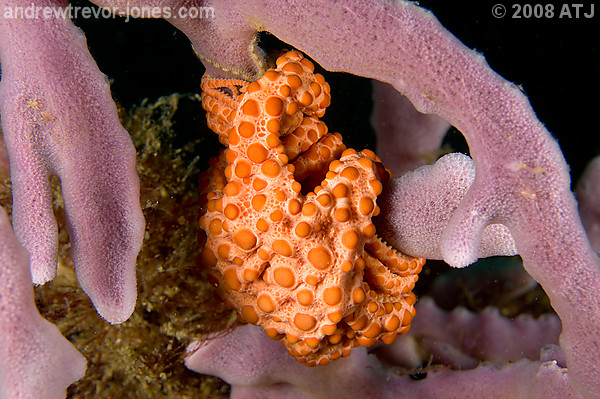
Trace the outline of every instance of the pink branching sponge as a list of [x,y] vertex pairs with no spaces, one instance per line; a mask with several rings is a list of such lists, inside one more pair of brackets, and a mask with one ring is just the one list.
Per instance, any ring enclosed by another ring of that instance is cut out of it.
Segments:
[[[139,202],[139,184],[135,169],[135,151],[129,136],[119,122],[116,107],[111,97],[107,78],[99,70],[88,51],[84,35],[68,18],[21,17],[0,17],[0,56],[2,75],[0,86],[0,109],[4,138],[8,152],[13,190],[13,226],[19,241],[30,253],[33,283],[44,284],[56,275],[58,235],[52,208],[50,175],[57,175],[60,179],[65,206],[73,259],[78,280],[100,314],[111,323],[124,322],[133,311],[136,298],[135,261],[143,240],[144,222]],[[59,8],[68,5],[63,1],[39,0],[30,3],[39,8]],[[2,10],[14,10],[23,5],[21,1],[1,1]]]
[[56,327],[41,316],[35,306],[33,289],[28,264],[28,254],[16,240],[5,212],[0,208],[0,282],[0,356],[0,398],[34,398],[55,399],[64,398],[67,387],[74,382],[83,377],[86,367],[86,360],[61,334]]

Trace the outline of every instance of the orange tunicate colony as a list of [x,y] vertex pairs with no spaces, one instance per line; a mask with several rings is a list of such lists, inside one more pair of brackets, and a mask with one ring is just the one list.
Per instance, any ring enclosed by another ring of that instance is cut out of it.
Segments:
[[[338,133],[329,133],[326,125],[320,119],[330,102],[329,86],[321,74],[314,74],[313,64],[297,52],[291,51],[277,59],[277,68],[269,70],[257,82],[203,77],[202,98],[209,126],[228,148],[212,161],[204,190],[207,194],[206,212],[200,217],[200,225],[207,235],[202,259],[219,283],[220,290],[228,305],[234,307],[242,321],[262,326],[268,336],[281,341],[292,356],[310,366],[326,364],[330,361],[349,355],[352,347],[373,345],[377,340],[390,344],[398,334],[406,333],[415,314],[413,288],[425,260],[401,254],[384,243],[377,235],[371,218],[379,213],[376,199],[390,175],[373,151],[346,149]],[[308,181],[316,180],[321,183],[305,196],[302,192]]]

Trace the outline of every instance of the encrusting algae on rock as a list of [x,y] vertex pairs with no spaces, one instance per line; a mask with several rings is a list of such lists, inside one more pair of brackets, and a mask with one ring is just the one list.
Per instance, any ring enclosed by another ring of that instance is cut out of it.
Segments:
[[390,175],[373,151],[346,149],[338,132],[329,134],[326,124],[319,120],[330,103],[329,87],[321,74],[314,74],[314,64],[295,50],[277,58],[277,68],[268,70],[257,82],[203,77],[203,106],[207,111],[208,125],[228,148],[213,160],[205,182],[206,211],[199,221],[208,238],[202,256],[206,265],[213,268],[227,305],[236,309],[241,321],[262,326],[269,337],[281,341],[293,357],[309,366],[322,365],[349,355],[352,347],[373,345],[377,340],[390,344],[398,334],[406,333],[415,314],[414,306],[416,298],[412,291],[425,260],[398,253],[378,237],[371,219],[380,213],[376,201]]
[[[121,110],[122,123],[131,135],[137,150],[137,170],[140,180],[142,205],[146,222],[146,236],[137,264],[138,300],[136,309],[129,320],[119,325],[111,325],[101,318],[86,295],[77,284],[70,255],[70,247],[58,178],[53,180],[55,197],[54,208],[60,231],[59,276],[46,284],[35,288],[37,306],[43,316],[55,324],[88,360],[86,377],[69,387],[67,398],[213,398],[228,391],[227,385],[216,377],[199,375],[185,368],[183,358],[187,345],[194,340],[203,339],[209,334],[228,329],[235,320],[233,313],[223,307],[222,302],[214,298],[214,288],[198,265],[197,220],[200,210],[196,177],[200,170],[206,168],[207,151],[213,152],[218,143],[211,143],[210,133],[198,134],[205,126],[199,96],[174,94],[150,103],[146,102],[128,112]],[[10,209],[10,181],[6,180],[0,196],[6,209]],[[183,130],[189,135],[190,128],[199,139],[192,141],[177,136]],[[199,126],[189,127],[197,121]]]

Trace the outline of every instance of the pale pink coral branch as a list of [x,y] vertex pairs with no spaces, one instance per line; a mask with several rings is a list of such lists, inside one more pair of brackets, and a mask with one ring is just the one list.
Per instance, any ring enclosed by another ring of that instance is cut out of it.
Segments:
[[86,360],[61,334],[57,327],[43,318],[38,312],[35,306],[33,289],[29,269],[27,251],[22,248],[14,235],[4,209],[0,209],[0,282],[0,357],[0,398],[23,399],[55,399],[64,398],[67,387],[74,382],[83,377],[86,367]]

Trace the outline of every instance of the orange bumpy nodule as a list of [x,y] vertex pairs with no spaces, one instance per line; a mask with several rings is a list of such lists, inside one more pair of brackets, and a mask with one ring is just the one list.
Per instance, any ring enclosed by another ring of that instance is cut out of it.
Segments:
[[[228,148],[211,161],[211,168],[205,176],[206,210],[199,221],[207,236],[202,258],[218,281],[220,291],[228,306],[234,307],[242,321],[262,326],[269,337],[280,340],[297,360],[310,366],[326,364],[332,360],[349,355],[352,347],[373,345],[377,340],[390,344],[398,334],[406,333],[415,314],[413,289],[425,259],[400,254],[381,240],[371,219],[379,213],[376,199],[390,175],[373,151],[346,149],[339,133],[329,133],[326,124],[319,120],[330,102],[330,90],[322,75],[313,73],[314,65],[295,50],[277,58],[277,68],[268,70],[257,82],[212,78],[205,74],[202,83],[202,100],[209,126]],[[313,190],[304,196],[303,191],[319,183]]]

